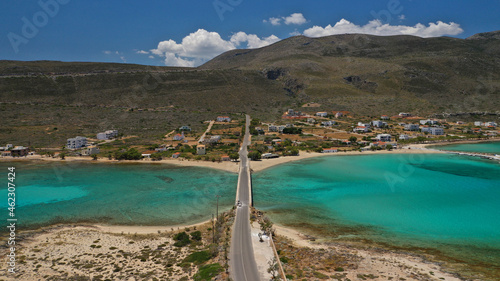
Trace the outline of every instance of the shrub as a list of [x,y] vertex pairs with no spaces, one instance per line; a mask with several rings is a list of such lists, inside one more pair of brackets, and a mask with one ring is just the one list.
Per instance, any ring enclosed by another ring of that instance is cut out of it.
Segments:
[[195,252],[187,256],[184,260],[184,262],[191,262],[198,265],[208,261],[211,257],[211,254],[207,251],[201,251],[199,252]]
[[200,267],[198,273],[196,273],[193,277],[195,281],[208,281],[213,279],[218,273],[222,271],[222,268],[220,264],[216,263],[212,264],[211,264]]
[[187,232],[182,232],[180,233],[179,233],[174,236],[174,240],[176,240],[176,243],[175,241],[174,246],[178,247],[182,247],[187,245],[191,242],[189,238],[189,235],[185,233]]

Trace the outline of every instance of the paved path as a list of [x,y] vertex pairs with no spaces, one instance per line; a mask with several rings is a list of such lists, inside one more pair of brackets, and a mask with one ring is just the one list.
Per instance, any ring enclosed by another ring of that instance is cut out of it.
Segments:
[[239,174],[237,196],[236,201],[241,200],[242,207],[237,207],[236,214],[236,218],[233,227],[230,252],[229,257],[230,260],[229,265],[230,275],[233,281],[255,281],[260,280],[253,251],[251,230],[250,223],[250,207],[252,203],[251,185],[250,181],[249,162],[247,155],[247,147],[250,143],[249,126],[250,122],[250,118],[247,114],[246,119],[246,130],[242,146],[239,153],[240,157],[240,170]]

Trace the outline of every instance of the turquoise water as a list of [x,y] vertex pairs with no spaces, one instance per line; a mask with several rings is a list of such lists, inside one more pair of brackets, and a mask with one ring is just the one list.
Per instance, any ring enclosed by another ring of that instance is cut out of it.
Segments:
[[492,142],[486,142],[466,144],[459,144],[439,145],[433,146],[430,148],[457,151],[470,152],[487,153],[500,154],[500,141],[494,141]]
[[[182,167],[160,164],[131,164],[65,163],[50,163],[0,162],[0,170],[5,182],[7,182],[7,167],[16,166],[16,215],[19,220],[18,225],[23,228],[34,227],[59,222],[95,222],[131,225],[168,225],[194,223],[209,219],[216,210],[216,194],[223,195],[219,201],[219,210],[228,210],[234,203],[237,175],[206,168]],[[7,195],[6,184],[1,184],[0,193],[0,205],[7,217]]]
[[268,212],[274,221],[282,224],[316,231],[331,239],[364,240],[405,248],[424,248],[450,257],[465,259],[472,264],[485,264],[498,266],[500,261],[500,165],[496,162],[473,157],[445,154],[410,154],[385,155],[335,156],[303,160],[274,167],[256,174],[253,179],[255,207]]

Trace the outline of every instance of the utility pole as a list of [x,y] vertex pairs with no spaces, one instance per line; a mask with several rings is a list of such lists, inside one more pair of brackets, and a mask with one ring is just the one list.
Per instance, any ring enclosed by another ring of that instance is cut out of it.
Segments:
[[221,196],[220,195],[216,195],[217,203],[216,214],[217,222],[218,220],[218,203],[219,199]]
[[212,214],[212,222],[213,228],[212,226],[213,236],[213,243],[215,243],[215,229],[214,218],[214,214]]

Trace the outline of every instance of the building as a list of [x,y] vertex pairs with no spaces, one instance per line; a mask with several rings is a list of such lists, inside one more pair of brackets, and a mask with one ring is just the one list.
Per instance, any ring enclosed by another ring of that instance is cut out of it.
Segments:
[[89,156],[91,155],[100,153],[100,151],[99,147],[95,146],[89,146],[82,150],[82,155],[86,155]]
[[327,127],[329,127],[335,125],[336,123],[337,122],[333,121],[329,120],[331,121],[323,121],[321,122],[322,126]]
[[172,157],[173,158],[179,158],[179,157],[181,153],[179,152],[177,152],[173,154]]
[[371,128],[371,124],[370,123],[366,123],[358,122],[357,126],[365,127],[369,129]]
[[436,120],[428,119],[426,120],[421,120],[419,121],[421,125],[435,125],[439,122]]
[[221,136],[219,135],[214,135],[216,136],[212,136],[208,139],[205,139],[205,142],[212,144],[221,141]]
[[404,126],[404,130],[409,131],[419,131],[420,128],[418,124],[405,124]]
[[444,135],[444,130],[443,128],[435,127],[431,127],[429,130],[430,134],[433,135]]
[[374,121],[371,122],[371,123],[373,127],[382,128],[382,127],[386,127],[387,125],[387,123],[382,121],[376,120]]
[[479,121],[475,121],[474,124],[474,126],[482,126],[485,124],[483,122]]
[[268,127],[268,131],[271,132],[276,132],[278,131],[278,127],[275,125],[269,125]]
[[409,140],[410,139],[409,135],[403,134],[402,133],[399,137],[399,140]]
[[336,113],[335,114],[335,118],[339,118],[343,116],[343,113],[342,112],[338,112]]
[[317,111],[316,116],[323,117],[327,117],[328,115],[328,113],[326,112],[318,112]]
[[74,138],[67,139],[67,143],[66,148],[69,149],[78,149],[87,145],[87,138],[85,137],[78,136]]
[[313,118],[307,118],[307,122],[310,123],[314,124],[315,122],[316,124],[316,120]]
[[145,151],[141,153],[141,156],[145,158],[151,158],[151,155],[155,153],[156,153],[156,151],[148,150],[149,151]]
[[412,115],[409,113],[401,112],[397,115],[400,117],[409,117]]
[[181,126],[179,129],[179,131],[191,131],[191,128],[188,126]]
[[102,140],[108,140],[114,138],[116,138],[118,135],[118,130],[108,130],[104,132],[102,132],[97,134],[97,139]]
[[358,126],[354,128],[353,131],[353,132],[360,133],[364,133],[368,132],[368,128],[364,126]]
[[279,158],[279,155],[278,154],[270,153],[266,153],[262,154],[261,158],[264,159]]
[[227,155],[222,155],[221,158],[222,161],[229,161],[232,159]]
[[10,150],[12,158],[13,157],[18,157],[27,156],[29,153],[29,148],[21,146],[16,146]]
[[199,144],[199,146],[198,144],[196,148],[197,152],[197,155],[205,155],[206,153],[206,149],[205,145],[201,144]]
[[490,122],[486,122],[485,121],[484,126],[489,127],[496,127],[498,126],[496,122],[492,122],[492,121]]
[[216,122],[231,122],[231,118],[227,116],[218,116],[216,120],[218,121]]
[[382,120],[389,120],[390,119],[389,116],[385,115],[383,115],[379,118]]
[[336,148],[324,148],[322,152],[323,153],[334,153],[338,152],[338,149]]
[[389,134],[379,134],[376,136],[376,140],[380,141],[381,142],[390,142],[391,140],[391,135]]
[[184,137],[184,133],[182,130],[181,134],[176,134],[173,138],[174,141],[179,141],[183,140],[185,136]]

